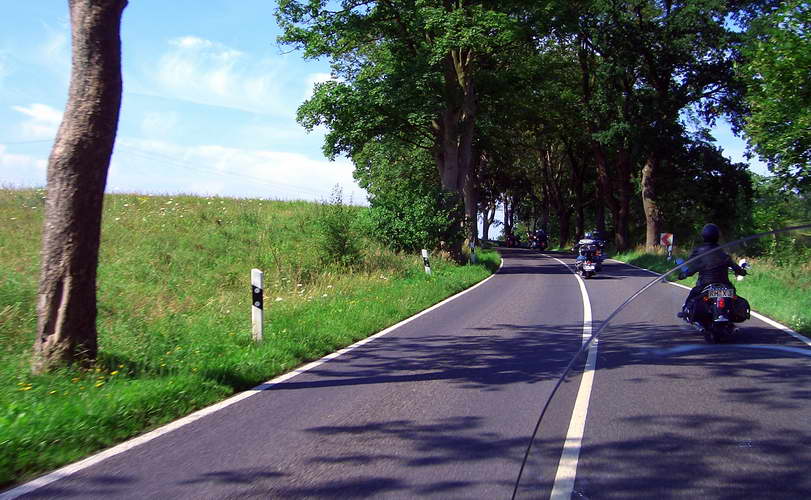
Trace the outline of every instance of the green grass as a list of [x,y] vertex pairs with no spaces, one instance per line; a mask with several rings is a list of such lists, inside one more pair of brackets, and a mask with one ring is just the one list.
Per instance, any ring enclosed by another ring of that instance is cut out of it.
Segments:
[[[807,335],[811,334],[811,262],[797,263],[790,265],[782,265],[767,258],[750,257],[742,254],[735,257],[746,257],[752,268],[744,281],[734,281],[738,293],[749,301],[752,309],[784,324],[799,332]],[[642,248],[614,255],[612,258],[643,268],[662,273],[674,268],[676,263],[667,260],[665,255],[660,253],[646,253]],[[680,282],[687,286],[694,286],[696,282],[696,275]],[[686,254],[678,253],[675,257],[687,258]]]
[[[497,269],[500,257],[494,252],[479,251],[479,266],[457,266],[441,256],[432,256],[433,276],[424,275],[420,256],[396,254],[371,242],[364,242],[363,264],[351,270],[321,263],[314,221],[319,209],[314,203],[173,196],[110,195],[106,198],[98,282],[100,355],[95,366],[84,370],[69,368],[46,375],[32,376],[28,367],[36,327],[35,306],[44,193],[40,190],[1,189],[0,194],[0,446],[0,486],[7,486],[73,461],[262,382],[374,333],[478,282]],[[249,279],[251,267],[265,271],[265,342],[256,346],[251,340]]]

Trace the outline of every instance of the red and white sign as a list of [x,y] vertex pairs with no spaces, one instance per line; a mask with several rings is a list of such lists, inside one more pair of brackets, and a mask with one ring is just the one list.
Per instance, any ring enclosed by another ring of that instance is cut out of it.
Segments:
[[661,233],[660,238],[660,244],[665,247],[672,247],[674,238],[672,233]]

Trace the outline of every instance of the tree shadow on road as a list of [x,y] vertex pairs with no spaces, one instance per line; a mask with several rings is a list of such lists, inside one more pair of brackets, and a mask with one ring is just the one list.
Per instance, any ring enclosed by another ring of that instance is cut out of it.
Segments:
[[310,371],[293,381],[266,387],[267,390],[295,390],[309,388],[444,380],[469,389],[496,391],[507,385],[517,383],[535,383],[539,381],[556,379],[579,347],[579,340],[582,335],[582,325],[508,324],[496,324],[491,326],[475,328],[455,334],[438,334],[415,337],[390,337],[365,345],[362,351],[352,352]]

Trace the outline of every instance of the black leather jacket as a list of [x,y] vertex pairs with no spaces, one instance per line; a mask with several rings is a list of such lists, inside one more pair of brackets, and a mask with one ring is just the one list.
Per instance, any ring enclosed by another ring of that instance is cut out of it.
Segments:
[[[746,275],[746,271],[733,261],[731,257],[718,247],[720,245],[713,243],[705,243],[693,249],[688,261],[706,252],[710,252],[695,261],[688,264],[689,271],[685,275],[690,276],[698,272],[699,278],[696,287],[704,287],[713,283],[725,284],[732,287],[731,283],[728,276],[728,268],[732,268],[736,275]],[[718,249],[715,251],[710,251],[714,249]]]

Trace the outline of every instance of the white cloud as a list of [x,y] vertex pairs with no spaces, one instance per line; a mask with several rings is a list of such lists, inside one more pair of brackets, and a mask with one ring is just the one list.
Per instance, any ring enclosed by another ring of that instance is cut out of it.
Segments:
[[34,103],[27,107],[21,106],[12,106],[12,109],[29,117],[21,123],[21,131],[22,137],[26,140],[31,140],[50,139],[54,137],[62,120],[62,112],[45,104],[38,103]]
[[141,123],[141,130],[143,135],[148,138],[164,138],[173,133],[176,129],[180,120],[178,113],[173,111],[149,111],[144,113],[144,117]]
[[22,154],[12,154],[7,151],[7,146],[0,144],[0,177],[5,185],[10,185],[22,187],[39,186],[45,185],[46,177],[47,161],[44,159]]
[[[151,192],[179,192],[203,194],[219,194],[233,196],[260,196],[270,198],[320,200],[327,199],[332,188],[337,184],[343,187],[345,199],[351,199],[356,203],[363,203],[366,199],[364,191],[359,188],[352,177],[353,166],[346,160],[331,162],[324,160],[315,160],[301,154],[263,150],[241,149],[215,145],[202,145],[186,147],[158,140],[120,139],[116,149],[117,160],[138,166],[143,172],[138,177],[142,180],[148,177],[153,186]],[[124,180],[118,178],[116,185],[126,190]],[[150,190],[143,187],[136,187],[141,190]]]
[[169,44],[188,49],[199,48],[208,48],[213,46],[213,42],[196,37],[192,36],[185,36],[170,40]]
[[283,58],[261,60],[217,42],[192,36],[185,36],[169,41],[169,49],[159,60],[156,72],[153,76],[160,95],[197,103],[238,109],[252,112],[288,116],[292,116],[298,103],[288,102],[282,90],[291,83],[285,73],[285,64]]

